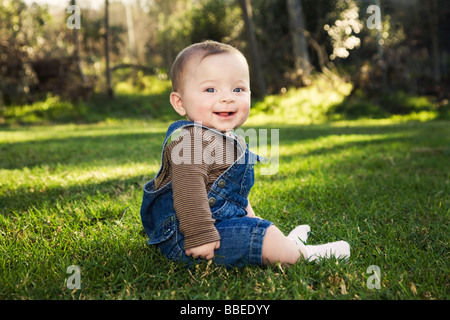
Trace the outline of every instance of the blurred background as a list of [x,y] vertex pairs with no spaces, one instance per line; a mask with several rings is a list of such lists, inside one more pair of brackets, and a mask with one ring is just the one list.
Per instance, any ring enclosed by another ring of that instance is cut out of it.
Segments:
[[[450,28],[450,2],[442,0],[134,0],[0,0],[0,125],[52,122],[93,122],[111,118],[162,118],[175,116],[168,101],[170,86],[168,72],[177,53],[191,43],[211,39],[231,44],[245,53],[250,63],[254,109],[263,113],[276,113],[283,108],[287,114],[300,117],[306,113],[310,122],[333,119],[367,117],[426,112],[434,117],[448,118],[450,40],[447,33]],[[309,104],[308,111],[300,107]]]

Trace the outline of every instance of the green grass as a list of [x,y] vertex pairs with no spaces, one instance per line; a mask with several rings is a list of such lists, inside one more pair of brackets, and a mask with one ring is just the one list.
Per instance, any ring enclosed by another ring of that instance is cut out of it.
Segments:
[[[241,269],[227,269],[205,262],[190,270],[161,256],[155,248],[146,246],[147,238],[140,223],[139,212],[143,184],[154,176],[159,167],[161,143],[169,122],[159,121],[108,121],[95,124],[70,124],[3,128],[0,132],[0,299],[323,299],[449,299],[449,199],[450,127],[448,121],[407,121],[403,118],[339,122],[317,125],[300,125],[291,120],[279,124],[260,116],[248,120],[247,127],[280,129],[280,166],[277,175],[258,175],[250,199],[256,214],[272,221],[286,233],[299,224],[309,224],[313,231],[307,243],[315,244],[344,239],[352,245],[352,256],[348,262],[329,260],[318,263],[300,263],[289,268],[276,265],[267,268],[249,267]],[[81,268],[81,289],[68,290],[65,281],[71,275],[65,272],[71,264]],[[369,289],[366,284],[370,276],[366,271],[372,264],[381,268],[381,289]]]

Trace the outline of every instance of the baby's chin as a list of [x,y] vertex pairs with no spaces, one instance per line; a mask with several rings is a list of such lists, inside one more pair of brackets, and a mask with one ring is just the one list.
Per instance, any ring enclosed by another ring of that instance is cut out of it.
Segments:
[[232,121],[212,121],[192,120],[188,118],[186,119],[193,122],[194,122],[203,126],[223,132],[231,131],[239,127],[241,124],[238,125],[236,122]]
[[211,125],[212,126],[204,125],[206,126],[220,131],[224,133],[230,131],[231,131],[239,127],[240,125],[235,124],[237,123],[219,123],[221,124]]

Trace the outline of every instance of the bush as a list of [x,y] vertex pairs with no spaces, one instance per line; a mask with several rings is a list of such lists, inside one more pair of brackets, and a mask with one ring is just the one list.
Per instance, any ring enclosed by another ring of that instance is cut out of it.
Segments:
[[437,105],[431,101],[431,99],[425,96],[416,96],[410,95],[402,91],[398,91],[390,93],[380,94],[379,96],[369,98],[361,89],[357,89],[349,96],[339,104],[330,110],[330,115],[337,114],[350,119],[365,118],[375,118],[388,117],[392,115],[405,115],[415,113],[428,113],[437,115]]
[[103,121],[107,119],[172,119],[178,117],[171,107],[169,100],[169,96],[171,89],[170,81],[157,76],[144,76],[140,71],[135,77],[124,79],[115,85],[115,94],[114,98],[109,98],[101,94],[94,95],[85,101],[72,102],[59,96],[55,96],[48,94],[44,100],[24,105],[16,105],[0,108],[0,124],[6,125],[19,124],[23,124],[27,125],[34,124],[65,123],[73,122],[82,123],[89,123]]
[[0,112],[0,123],[8,124],[33,124],[56,123],[75,122],[80,121],[84,118],[88,111],[84,103],[78,103],[76,104],[63,100],[57,96],[48,95],[46,99],[42,101],[39,101],[29,105],[4,107]]
[[272,115],[274,119],[279,118],[283,123],[287,118],[305,123],[313,123],[322,122],[328,120],[329,115],[334,106],[341,103],[350,91],[351,85],[341,80],[335,79],[331,79],[321,74],[313,76],[314,80],[310,86],[301,88],[282,89],[281,94],[271,95],[267,96],[261,100],[254,103],[252,111],[252,114],[265,113]]

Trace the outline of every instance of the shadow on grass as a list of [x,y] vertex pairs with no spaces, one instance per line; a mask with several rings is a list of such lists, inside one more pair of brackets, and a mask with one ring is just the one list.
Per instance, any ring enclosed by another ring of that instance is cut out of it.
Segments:
[[[93,163],[97,166],[106,165],[110,166],[123,165],[132,162],[143,163],[160,158],[161,148],[165,133],[165,128],[158,133],[144,132],[120,133],[120,127],[117,133],[101,133],[102,128],[97,128],[100,132],[90,136],[72,136],[68,137],[0,143],[0,168],[10,170],[45,166],[54,167],[58,165],[75,165],[79,167],[88,167]],[[325,125],[294,126],[290,125],[272,125],[263,127],[269,129],[279,129],[279,142],[281,146],[287,147],[297,145],[299,142],[332,136],[362,135],[368,137],[358,141],[352,141],[336,144],[331,147],[318,147],[306,152],[300,152],[296,155],[283,156],[281,161],[290,159],[302,154],[307,155],[329,153],[348,148],[377,144],[383,144],[387,140],[400,142],[405,141],[420,141],[424,135],[433,134],[436,127],[437,121],[431,127],[424,123],[419,126],[412,123],[398,125],[380,126],[364,126],[336,127]],[[376,135],[383,135],[387,138],[372,138]],[[438,126],[444,127],[447,123]],[[387,137],[392,134],[396,137]],[[271,137],[269,132],[269,144]]]
[[[267,139],[269,147],[271,143],[271,129],[279,130],[279,146],[288,149],[285,155],[280,154],[280,163],[294,161],[300,157],[308,157],[319,155],[333,154],[347,150],[357,151],[369,146],[378,146],[381,151],[385,147],[393,145],[395,146],[388,149],[403,148],[406,146],[419,152],[432,153],[441,153],[448,156],[450,152],[448,137],[450,133],[448,127],[448,122],[444,121],[432,121],[428,122],[412,122],[384,125],[367,125],[335,126],[327,124],[323,125],[301,125],[301,126],[277,124],[270,124],[266,126],[257,127],[256,130],[261,129],[268,129]],[[303,144],[308,144],[310,146],[300,147]],[[337,140],[328,142],[327,139]],[[290,152],[290,148],[297,151]],[[429,137],[435,137],[436,139],[429,139]],[[421,149],[420,146],[428,146]]]
[[[0,213],[4,215],[8,215],[15,211],[18,215],[26,214],[29,209],[40,211],[50,210],[47,212],[73,212],[75,208],[79,209],[83,209],[82,202],[89,202],[99,203],[105,199],[117,201],[122,195],[134,190],[141,191],[143,185],[149,177],[146,175],[135,175],[127,178],[122,177],[99,182],[85,183],[68,186],[53,186],[43,187],[38,190],[28,186],[21,186],[14,190],[7,190],[2,196]],[[107,220],[116,218],[121,212],[115,212],[105,208],[95,211],[85,210],[87,215],[97,220]],[[148,175],[153,175],[157,172],[149,172]]]
[[[161,154],[161,144],[164,138],[165,132],[109,133],[101,134],[101,128],[97,128],[96,136],[74,136],[63,138],[54,138],[42,140],[33,140],[10,143],[0,143],[0,169],[3,169],[4,178],[11,181],[3,181],[0,200],[0,212],[5,215],[12,212],[25,213],[30,207],[38,209],[44,206],[51,208],[58,203],[63,205],[75,201],[81,201],[87,197],[92,196],[106,195],[119,198],[121,194],[126,193],[132,188],[141,190],[145,182],[154,176],[156,171],[140,174],[132,174],[135,165],[144,166],[151,164],[159,165]],[[123,173],[114,173],[116,167],[132,168]],[[61,185],[55,185],[51,178],[47,179],[46,175],[53,176],[58,180],[62,181]],[[108,178],[102,170],[112,171],[115,177],[122,176],[117,178]],[[7,173],[15,174],[12,170],[20,170],[15,177]],[[14,179],[19,178],[21,182],[15,183]],[[12,186],[6,191],[8,185]]]

